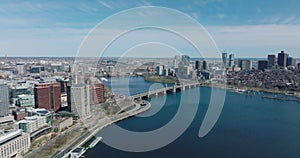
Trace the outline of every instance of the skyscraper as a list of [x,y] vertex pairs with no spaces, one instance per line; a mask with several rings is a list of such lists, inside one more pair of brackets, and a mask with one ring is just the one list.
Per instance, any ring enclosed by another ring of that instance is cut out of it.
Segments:
[[278,65],[282,67],[286,67],[287,66],[287,62],[288,54],[284,53],[284,51],[281,51],[281,53],[278,53]]
[[184,66],[182,67],[186,66],[189,66],[190,61],[190,57],[187,55],[182,55],[181,58],[180,66]]
[[234,54],[230,54],[229,57],[229,67],[233,67],[234,65]]
[[71,111],[75,114],[80,117],[80,118],[85,117],[90,114],[90,100],[89,85],[81,84],[76,84],[78,85],[73,85],[70,90],[71,92]]
[[207,61],[204,60],[203,63],[202,70],[208,70],[209,69]]
[[252,66],[252,61],[250,60],[239,60],[238,62],[238,66],[242,69],[240,70],[251,70]]
[[200,60],[196,60],[195,63],[195,69],[200,70],[201,68],[201,61]]
[[178,68],[179,64],[181,60],[181,56],[180,55],[176,55],[173,61],[173,66],[174,68]]
[[17,69],[18,73],[18,74],[23,75],[24,75],[25,71],[24,64],[23,62],[19,62],[17,63],[16,64]]
[[258,62],[258,68],[259,70],[263,70],[267,69],[268,65],[268,61],[266,60],[261,60],[259,61]]
[[1,83],[0,86],[0,117],[8,116],[9,114],[9,93],[7,84]]
[[222,58],[223,66],[226,67],[227,67],[227,53],[225,52],[223,53],[222,54]]
[[57,83],[50,83],[40,84],[36,84],[34,88],[35,100],[35,104],[36,108],[44,108],[50,111],[52,111],[57,112],[61,105],[61,90],[60,83],[56,82]]
[[156,74],[161,76],[162,74],[163,76],[163,67],[164,66],[160,65],[156,67]]
[[275,66],[276,62],[276,56],[274,55],[268,55],[268,66],[273,67],[271,66]]
[[287,66],[296,66],[296,61],[297,60],[293,59],[293,57],[288,57],[287,60]]

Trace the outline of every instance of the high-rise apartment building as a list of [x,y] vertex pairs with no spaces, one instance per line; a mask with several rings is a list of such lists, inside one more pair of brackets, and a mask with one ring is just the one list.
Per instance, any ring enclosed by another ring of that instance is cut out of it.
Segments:
[[163,67],[164,66],[160,65],[156,67],[156,74],[161,76],[162,74],[163,76]]
[[105,102],[105,89],[103,84],[99,83],[99,84],[90,85],[90,103],[93,104],[97,104]]
[[271,66],[275,66],[276,62],[276,56],[274,55],[268,55],[268,66],[273,67]]
[[223,66],[226,67],[227,67],[227,53],[225,52],[223,53],[222,54],[222,58]]
[[281,53],[278,53],[278,65],[282,67],[286,67],[287,66],[287,62],[288,54],[284,53],[284,51],[281,51]]
[[234,54],[230,54],[229,57],[229,62],[228,66],[231,67],[235,66],[234,65]]
[[252,61],[250,60],[239,60],[238,62],[238,66],[242,69],[240,70],[251,70],[252,68]]
[[178,68],[179,64],[181,60],[181,56],[180,55],[176,55],[174,58],[173,62],[173,66],[174,68]]
[[181,58],[181,62],[179,64],[181,65],[178,65],[182,67],[189,66],[190,62],[190,57],[187,55],[182,55]]
[[195,63],[195,68],[196,70],[200,70],[201,68],[201,61],[200,60],[196,60]]
[[18,74],[23,75],[25,74],[25,70],[24,63],[22,62],[18,62],[17,64],[16,62],[16,66],[18,73]]
[[296,60],[292,57],[288,57],[287,60],[287,66],[296,66]]
[[8,86],[7,84],[1,83],[0,86],[0,117],[8,116],[9,114],[9,95]]
[[207,61],[204,60],[203,63],[202,70],[208,70],[209,69]]
[[70,87],[71,97],[71,111],[79,117],[81,117],[79,118],[85,117],[90,114],[90,93],[89,89],[90,89],[89,85],[83,84],[75,84],[77,85],[72,85],[71,89]]

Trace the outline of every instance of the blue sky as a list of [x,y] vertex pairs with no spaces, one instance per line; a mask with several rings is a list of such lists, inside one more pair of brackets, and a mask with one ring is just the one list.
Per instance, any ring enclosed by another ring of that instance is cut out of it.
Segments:
[[47,1],[25,1],[3,0],[0,4],[0,56],[8,55],[9,56],[75,56],[80,44],[89,31],[96,25],[104,19],[123,10],[143,6],[161,6],[176,9],[193,17],[208,30],[220,50],[225,50],[231,53],[235,53],[237,57],[264,57],[270,53],[276,53],[283,49],[295,57],[300,57],[300,28],[299,11],[300,2],[296,0],[290,0],[286,1],[278,0],[254,0],[250,1],[242,0],[197,0],[193,1],[177,0],[115,0],[107,1],[103,0],[87,1],[61,1],[57,0]]

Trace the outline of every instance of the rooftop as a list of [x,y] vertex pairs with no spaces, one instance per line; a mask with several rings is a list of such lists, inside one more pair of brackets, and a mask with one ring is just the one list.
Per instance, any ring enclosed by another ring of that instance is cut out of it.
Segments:
[[4,143],[9,140],[21,135],[22,135],[22,130],[17,130],[12,132],[1,134],[0,137],[0,144]]

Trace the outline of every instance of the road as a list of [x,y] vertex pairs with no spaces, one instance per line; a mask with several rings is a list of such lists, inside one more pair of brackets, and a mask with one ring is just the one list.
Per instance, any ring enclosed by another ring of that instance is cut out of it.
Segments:
[[122,120],[141,113],[146,111],[150,109],[151,105],[149,102],[148,103],[147,101],[145,106],[141,106],[140,103],[136,103],[134,108],[130,110],[111,117],[100,118],[100,119],[97,117],[92,117],[93,120],[86,120],[85,123],[85,127],[89,129],[89,132],[81,137],[80,137],[72,142],[73,143],[68,144],[62,148],[59,152],[55,154],[52,158],[62,158],[60,157],[66,158],[72,151],[74,149],[82,145],[102,130],[102,129],[111,124]]

